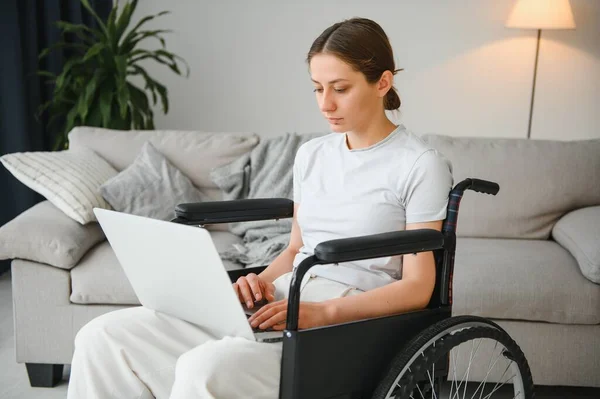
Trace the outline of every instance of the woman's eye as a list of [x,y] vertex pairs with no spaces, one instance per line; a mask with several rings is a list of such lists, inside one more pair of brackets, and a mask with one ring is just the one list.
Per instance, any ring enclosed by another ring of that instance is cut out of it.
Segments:
[[[346,91],[346,89],[344,88],[342,89],[334,89],[334,91],[338,93],[342,93]],[[323,92],[323,89],[321,88],[316,88],[312,91],[314,92],[321,93]]]

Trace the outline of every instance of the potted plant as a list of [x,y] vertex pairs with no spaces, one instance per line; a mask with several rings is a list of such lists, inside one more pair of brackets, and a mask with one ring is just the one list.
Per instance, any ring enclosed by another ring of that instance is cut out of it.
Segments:
[[[143,26],[152,19],[170,13],[165,11],[142,18],[133,28],[129,29],[132,16],[137,6],[138,0],[133,0],[125,3],[120,11],[117,0],[105,22],[95,12],[87,0],[81,0],[82,4],[97,22],[98,29],[62,21],[57,22],[58,27],[62,30],[63,38],[65,33],[74,33],[79,39],[79,43],[70,43],[62,41],[40,52],[40,59],[56,48],[67,48],[74,53],[65,63],[61,73],[57,75],[47,71],[38,71],[40,75],[46,76],[54,85],[53,96],[51,100],[40,106],[39,113],[48,112],[50,117],[48,125],[59,123],[54,150],[68,148],[68,134],[73,127],[83,125],[125,130],[132,129],[154,129],[152,106],[149,98],[155,105],[160,98],[163,112],[167,114],[169,107],[167,88],[152,78],[140,64],[146,60],[151,60],[167,66],[176,74],[183,75],[179,63],[185,64],[185,76],[189,76],[189,67],[182,58],[166,50],[166,43],[162,35],[171,30],[142,30]],[[153,51],[140,48],[140,43],[149,38],[157,39],[162,47]],[[128,79],[136,75],[141,77],[145,87],[138,87]]]

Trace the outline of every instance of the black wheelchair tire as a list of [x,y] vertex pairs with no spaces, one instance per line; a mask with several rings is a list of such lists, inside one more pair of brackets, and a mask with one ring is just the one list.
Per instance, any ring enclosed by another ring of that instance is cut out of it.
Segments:
[[452,349],[463,343],[479,338],[486,338],[495,340],[503,345],[509,353],[510,358],[518,367],[522,382],[524,399],[534,399],[534,385],[528,363],[522,351],[513,339],[497,324],[483,318],[472,316],[456,316],[439,322],[431,326],[419,334],[406,345],[396,356],[391,363],[387,372],[380,382],[372,396],[373,399],[387,399],[392,397],[398,399],[409,399],[420,381],[426,378],[427,371],[438,361],[449,354]]

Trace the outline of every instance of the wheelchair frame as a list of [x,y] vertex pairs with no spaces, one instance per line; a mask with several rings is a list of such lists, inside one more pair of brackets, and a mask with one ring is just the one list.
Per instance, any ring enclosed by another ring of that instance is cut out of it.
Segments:
[[[469,189],[478,192],[495,195],[499,190],[498,184],[478,179],[464,179],[450,191],[446,217],[441,231],[426,229],[394,232],[327,241],[316,246],[314,255],[302,261],[294,271],[290,286],[286,327],[284,331],[279,397],[283,399],[356,399],[370,397],[394,357],[412,339],[432,324],[451,317],[452,295],[452,280],[456,243],[456,230],[459,207],[464,191]],[[436,284],[428,306],[424,310],[310,329],[298,330],[298,316],[300,300],[300,282],[309,269],[316,265],[424,252],[433,251],[436,264]],[[185,204],[177,205],[175,223],[198,225],[286,218],[293,217],[293,201],[286,199],[250,199],[246,200]],[[228,271],[232,283],[242,276],[251,273],[260,273],[266,266]],[[437,376],[447,375],[447,370],[441,369]]]

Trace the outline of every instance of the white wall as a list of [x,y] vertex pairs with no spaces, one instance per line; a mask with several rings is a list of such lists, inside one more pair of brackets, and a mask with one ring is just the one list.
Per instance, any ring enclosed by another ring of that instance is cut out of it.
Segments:
[[[343,19],[358,16],[374,19],[384,28],[390,38],[398,67],[406,68],[395,79],[403,104],[397,120],[418,133],[436,133],[460,136],[501,137],[526,137],[535,51],[536,31],[506,29],[504,24],[514,0],[304,0],[219,0],[141,0],[136,13],[137,18],[167,9],[173,13],[146,26],[176,30],[167,39],[167,48],[186,59],[192,68],[189,79],[179,78],[166,68],[151,66],[148,70],[169,88],[171,109],[168,115],[156,114],[155,123],[158,128],[216,131],[254,131],[266,137],[293,131],[302,133],[328,130],[317,108],[305,60],[306,54],[313,40],[328,26]],[[573,139],[600,137],[600,0],[571,0],[577,27],[575,31],[543,31],[542,36],[532,134],[532,138]]]

